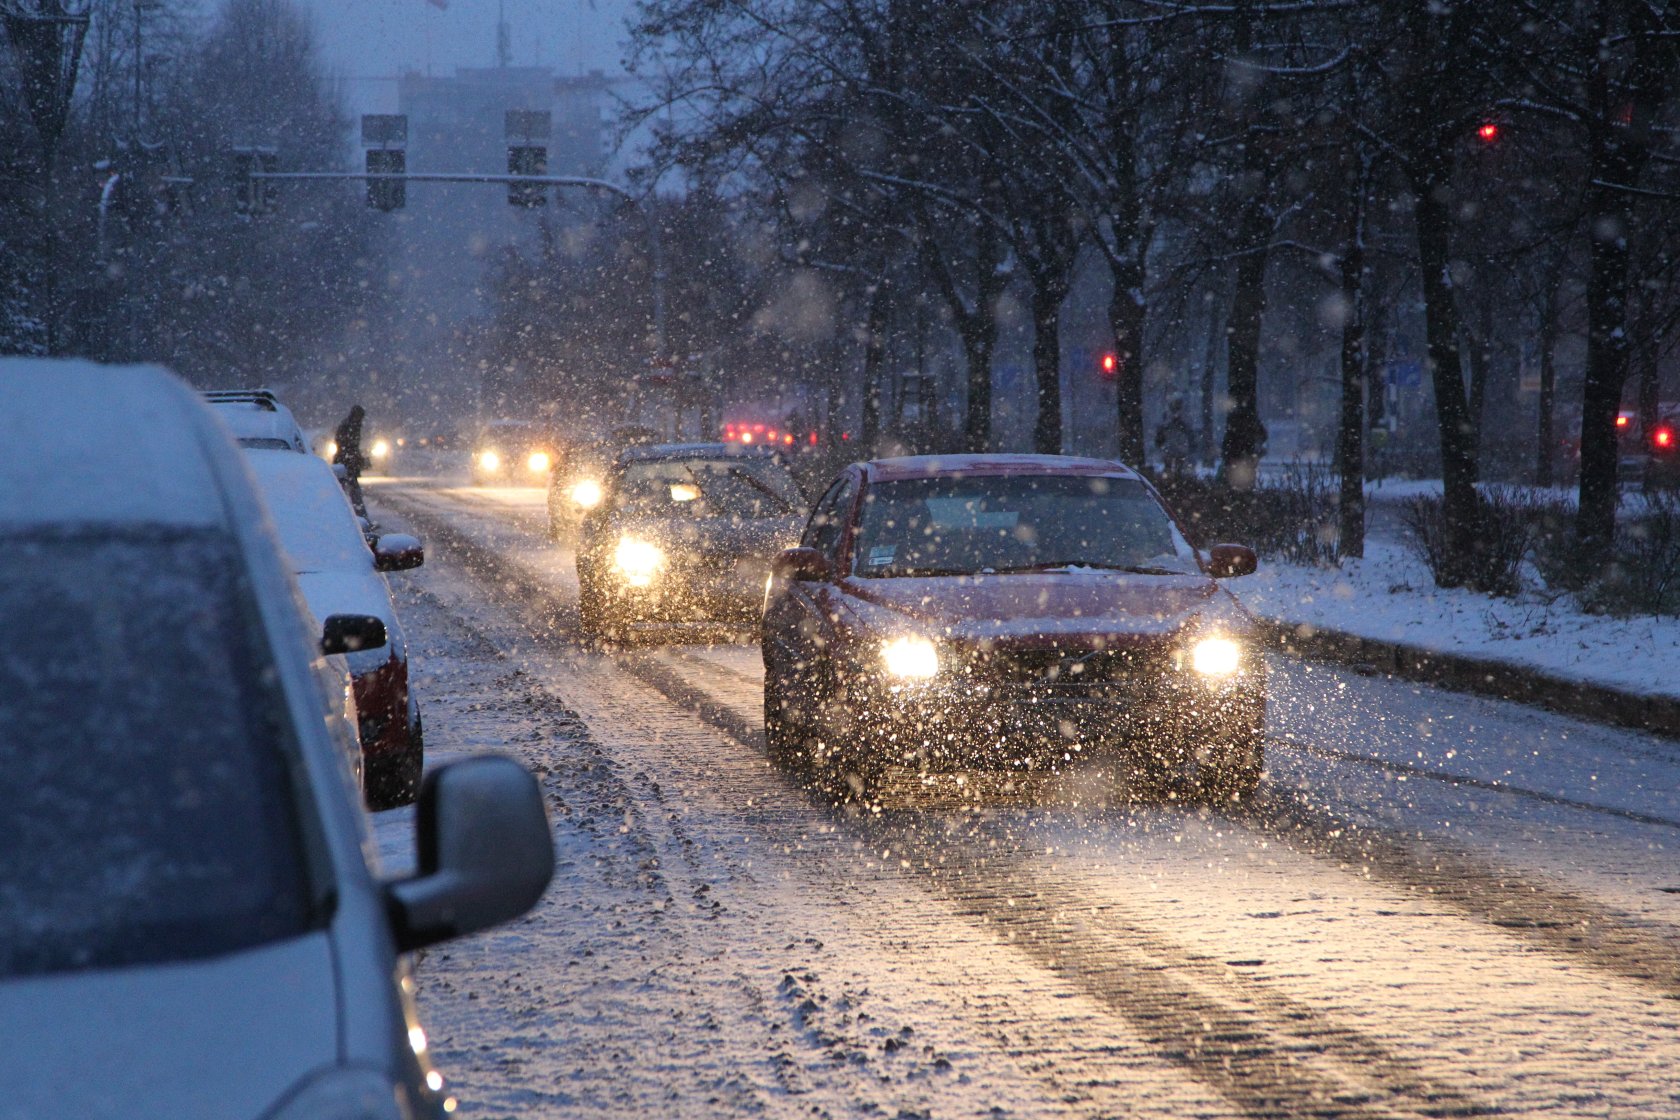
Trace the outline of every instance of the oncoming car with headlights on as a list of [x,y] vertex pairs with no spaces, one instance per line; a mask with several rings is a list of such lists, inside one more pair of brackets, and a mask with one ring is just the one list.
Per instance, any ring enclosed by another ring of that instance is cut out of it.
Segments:
[[785,463],[772,452],[717,443],[650,445],[624,450],[604,479],[602,499],[582,522],[576,557],[583,628],[592,634],[610,634],[637,623],[749,622],[759,614],[772,558],[797,540],[805,503]]
[[555,441],[547,426],[537,422],[517,420],[494,420],[484,425],[472,449],[472,472],[475,483],[505,482],[533,486],[546,485],[557,460]]
[[765,596],[762,643],[766,740],[773,759],[826,769],[852,796],[867,797],[891,768],[1032,770],[1108,764],[1122,782],[1220,800],[1246,797],[1261,779],[1267,673],[1250,615],[1216,580],[1254,571],[1255,554],[1241,545],[1215,545],[1208,555],[1194,549],[1148,482],[1118,462],[1055,456],[987,456],[888,458],[850,466],[816,503],[799,546],[778,556]]

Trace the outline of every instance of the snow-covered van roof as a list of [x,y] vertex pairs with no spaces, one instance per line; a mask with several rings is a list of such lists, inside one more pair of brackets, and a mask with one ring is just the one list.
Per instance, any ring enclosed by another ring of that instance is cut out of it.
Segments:
[[204,396],[214,407],[242,446],[253,448],[284,449],[309,454],[309,446],[292,412],[268,388],[206,390]]
[[1040,474],[1077,474],[1135,478],[1139,477],[1131,468],[1117,461],[1073,456],[1001,453],[997,454],[965,454],[905,456],[872,460],[863,465],[869,479],[876,482],[935,477],[957,474],[986,476]]
[[88,361],[6,357],[0,363],[0,526],[111,523],[204,527],[225,524],[227,519],[214,456],[227,456],[238,470],[237,451],[204,402],[173,374],[155,366],[103,366]]

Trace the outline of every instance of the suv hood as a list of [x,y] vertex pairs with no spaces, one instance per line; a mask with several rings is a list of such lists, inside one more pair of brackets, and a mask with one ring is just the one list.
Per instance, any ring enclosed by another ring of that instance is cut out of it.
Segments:
[[0,1118],[59,1116],[96,1120],[150,1116],[186,1120],[239,1120],[261,1116],[306,1075],[339,1062],[338,1002],[329,934],[317,933],[213,959],[94,972],[52,974],[0,982],[0,1021],[14,1026],[0,1052]]
[[748,520],[744,519],[711,518],[702,520],[683,518],[634,517],[618,515],[612,521],[613,539],[619,534],[640,536],[669,550],[694,554],[726,553],[737,557],[742,555],[770,557],[797,542],[803,522],[796,516]]
[[1178,632],[1197,619],[1216,614],[1246,626],[1247,618],[1231,595],[1205,575],[1154,576],[1095,570],[1066,572],[1020,573],[965,577],[849,578],[841,584],[848,595],[881,610],[866,612],[865,621],[872,626],[891,625],[894,617],[914,622],[916,629],[958,640],[1000,640],[1028,642],[1072,638],[1164,636]]

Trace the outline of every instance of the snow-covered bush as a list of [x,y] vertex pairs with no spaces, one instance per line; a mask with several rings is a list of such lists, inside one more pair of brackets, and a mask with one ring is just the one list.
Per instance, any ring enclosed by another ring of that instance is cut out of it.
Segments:
[[1281,476],[1264,477],[1260,487],[1247,491],[1235,489],[1217,479],[1161,474],[1153,481],[1189,531],[1199,548],[1222,541],[1251,545],[1260,554],[1303,565],[1335,566],[1338,544],[1336,476],[1325,467],[1310,463],[1291,463]]
[[1443,580],[1443,573],[1455,567],[1448,564],[1443,498],[1433,495],[1414,498],[1405,506],[1404,517],[1413,549],[1429,569],[1438,587],[1462,586],[1494,596],[1515,596],[1522,588],[1522,570],[1539,532],[1536,504],[1519,491],[1506,487],[1486,487],[1477,489],[1477,530],[1469,565],[1462,583]]

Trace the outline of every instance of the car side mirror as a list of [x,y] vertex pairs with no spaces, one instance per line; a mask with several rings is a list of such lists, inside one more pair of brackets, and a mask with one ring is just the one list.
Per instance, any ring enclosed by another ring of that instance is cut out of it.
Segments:
[[832,579],[832,568],[826,556],[816,549],[808,547],[797,547],[784,550],[773,561],[772,576],[778,580],[827,582]]
[[411,951],[451,938],[463,936],[518,917],[536,904],[551,880],[554,864],[552,834],[537,781],[517,762],[502,755],[480,755],[442,766],[425,776],[417,802],[417,874],[387,885],[385,890],[399,951]]
[[384,622],[376,616],[349,614],[333,614],[324,619],[321,643],[321,653],[328,655],[343,654],[378,648],[387,644],[389,639]]
[[422,542],[411,534],[393,533],[378,536],[374,543],[375,565],[377,570],[386,572],[407,570],[419,567],[424,563],[424,552]]
[[1257,556],[1253,549],[1240,544],[1216,544],[1210,547],[1207,569],[1209,575],[1216,579],[1240,577],[1255,572],[1257,568]]

